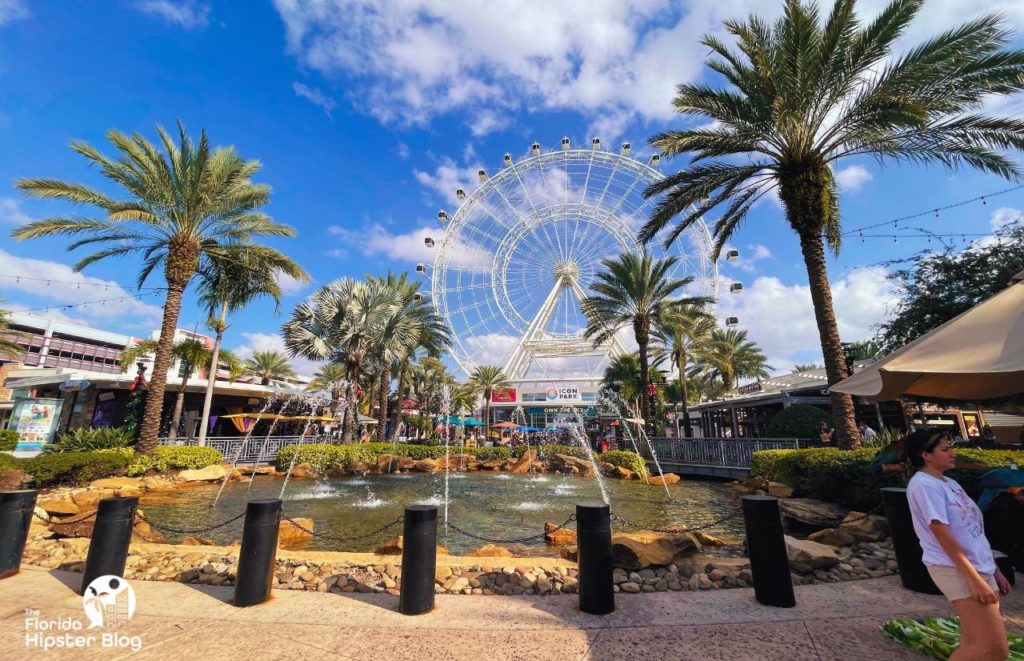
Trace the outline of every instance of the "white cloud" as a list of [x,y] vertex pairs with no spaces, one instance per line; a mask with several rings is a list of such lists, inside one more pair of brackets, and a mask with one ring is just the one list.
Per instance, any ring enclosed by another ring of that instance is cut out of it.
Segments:
[[23,0],[0,0],[0,26],[13,21],[27,18],[29,14],[27,9]]
[[408,160],[411,154],[409,146],[405,143],[399,140],[397,150],[398,150],[398,154],[401,160]]
[[[327,229],[330,234],[339,238],[348,245],[356,247],[366,257],[383,256],[398,262],[433,264],[444,230],[440,227],[420,227],[406,233],[393,234],[380,224],[374,224],[355,230],[351,230],[337,226],[331,226]],[[464,243],[458,251],[453,251],[449,258],[449,265],[470,268],[489,268],[493,256],[482,248]],[[429,236],[436,242],[433,248],[426,246],[425,241]]]
[[[255,352],[268,351],[275,351],[289,356],[281,334],[273,333],[243,332],[242,335],[246,343],[233,349],[232,352],[238,357],[243,360],[251,357]],[[313,361],[300,357],[288,358],[293,369],[301,376],[312,377],[323,365],[323,361]]]
[[835,172],[835,179],[841,192],[858,192],[865,184],[874,178],[867,169],[859,165],[851,165]]
[[[716,314],[722,319],[736,315],[740,321],[738,328],[748,330],[750,338],[756,341],[769,358],[769,363],[778,370],[784,370],[796,362],[821,362],[820,343],[808,286],[804,284],[785,285],[778,277],[758,277],[738,295],[729,294],[728,287],[732,282],[722,279]],[[848,275],[832,282],[833,303],[843,341],[870,340],[875,334],[874,326],[887,319],[894,309],[897,300],[895,291],[887,279],[885,268],[874,267],[855,270]]]
[[[85,319],[101,328],[117,331],[119,327],[139,328],[148,331],[159,327],[162,315],[163,292],[146,292],[141,295],[144,301],[132,297],[137,293],[125,289],[115,282],[85,275],[74,271],[68,265],[51,261],[18,257],[0,249],[0,275],[13,277],[0,277],[0,290],[16,291],[32,296],[36,301],[19,309],[53,308],[49,313],[58,312],[66,306],[77,306],[65,309],[79,320]],[[47,283],[40,280],[58,281]]]
[[20,200],[13,198],[0,198],[0,223],[8,223],[18,225],[26,224],[34,219],[20,209]]
[[180,0],[176,2],[169,0],[139,0],[135,5],[140,11],[157,17],[186,29],[203,28],[208,25],[211,9],[209,5],[195,0]]
[[336,106],[336,101],[325,94],[318,88],[312,88],[300,82],[293,82],[292,87],[297,96],[304,98],[311,102],[312,104],[321,108],[330,119],[331,113]]
[[990,219],[990,228],[995,232],[1013,223],[1024,219],[1024,212],[1016,208],[1002,207],[994,211]]
[[414,177],[422,185],[436,192],[445,200],[454,205],[458,205],[456,190],[462,188],[468,196],[479,184],[478,171],[483,168],[479,163],[463,166],[457,165],[454,160],[448,157],[442,157],[437,167],[433,173],[414,169]]
[[[774,258],[769,248],[760,244],[748,244],[745,250],[739,250],[740,255],[737,261],[730,263],[731,268],[736,268],[747,273],[754,273],[757,269],[757,262]],[[723,249],[723,254],[736,247],[727,243]]]
[[308,283],[301,279],[293,277],[285,273],[279,271],[275,277],[275,280],[283,295],[294,295],[299,293],[305,289]]
[[495,365],[504,366],[506,362],[513,352],[519,339],[515,336],[493,333],[480,335],[475,335],[464,338],[461,341],[464,347],[473,360],[475,365]]
[[490,111],[482,111],[476,115],[470,124],[470,131],[474,137],[481,137],[493,132],[506,128],[510,122],[508,118],[496,112]]

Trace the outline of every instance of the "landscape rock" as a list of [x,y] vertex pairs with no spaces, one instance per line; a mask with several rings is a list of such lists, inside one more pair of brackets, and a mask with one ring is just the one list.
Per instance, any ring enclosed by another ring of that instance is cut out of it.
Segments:
[[811,541],[836,547],[847,546],[853,543],[855,540],[852,536],[841,528],[826,528],[808,535],[807,539]]
[[818,569],[828,569],[839,564],[839,558],[834,548],[823,544],[808,540],[799,540],[787,535],[784,538],[791,568],[798,572],[806,574]]
[[87,510],[75,515],[50,524],[49,530],[63,537],[90,537],[95,519],[95,510]]
[[648,481],[650,485],[654,486],[673,485],[679,482],[681,478],[679,475],[672,473],[667,473],[662,476],[651,476]]
[[628,469],[620,466],[616,466],[614,471],[613,476],[620,479],[629,480],[635,478],[635,473]]
[[818,528],[833,527],[838,527],[848,513],[846,509],[834,504],[814,499],[798,498],[789,498],[778,501],[783,518],[792,520],[804,525]]
[[492,544],[488,544],[484,546],[469,552],[467,555],[473,557],[513,557],[513,553],[504,547]]
[[793,493],[793,489],[785,484],[774,482],[768,482],[767,488],[766,490],[769,496],[780,498],[790,498]]
[[651,532],[641,532],[639,533],[617,533],[612,536],[612,556],[613,566],[628,569],[642,569],[647,567],[668,565],[700,551],[702,546],[692,533],[681,533],[671,534]]
[[313,536],[311,532],[307,532],[297,526],[302,526],[310,531],[314,531],[314,520],[307,518],[293,517],[295,523],[286,519],[282,519],[280,523],[279,534],[279,545],[283,547],[304,543],[312,540]]
[[438,472],[438,463],[436,460],[427,458],[415,461],[410,469],[417,472],[430,473]]
[[45,511],[48,515],[65,516],[71,516],[80,513],[80,508],[74,501],[60,500],[49,500],[39,503],[38,507]]
[[574,544],[578,541],[576,531],[566,528],[559,528],[557,524],[550,522],[545,522],[545,540],[550,543],[555,544]]
[[138,489],[142,488],[142,480],[137,478],[125,477],[111,477],[92,481],[88,486],[92,489],[124,489],[122,488]]
[[381,473],[392,473],[400,470],[400,459],[398,456],[390,454],[381,454],[377,456],[377,470]]
[[840,525],[839,529],[857,541],[868,542],[880,541],[886,538],[888,534],[888,525],[884,517],[851,511]]
[[531,448],[526,451],[509,469],[509,472],[513,474],[524,474],[529,472],[537,458],[537,451]]
[[224,466],[217,464],[200,469],[188,470],[181,471],[178,475],[179,479],[187,482],[210,481],[214,481],[223,479],[228,474]]

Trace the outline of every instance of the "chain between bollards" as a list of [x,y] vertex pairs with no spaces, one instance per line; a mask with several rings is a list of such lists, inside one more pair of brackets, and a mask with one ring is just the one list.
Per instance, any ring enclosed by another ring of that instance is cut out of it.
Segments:
[[176,534],[195,535],[212,531],[228,525],[244,517],[247,512],[243,512],[233,517],[222,522],[201,528],[189,529],[177,528],[155,523],[144,516],[140,514],[138,517],[139,520],[146,523],[154,530]]
[[650,527],[635,523],[613,513],[611,516],[611,522],[618,522],[630,527],[642,530],[668,534],[679,534],[687,532],[697,532],[718,526],[741,515],[743,509],[742,504],[728,514],[720,518],[694,527],[672,528],[658,528]]
[[315,531],[306,527],[294,519],[282,513],[282,518],[301,531],[312,536],[331,541],[345,542],[369,538],[377,535],[391,528],[404,522],[405,517],[400,514],[395,520],[367,533],[356,535],[337,535]]
[[439,522],[453,529],[457,532],[470,538],[494,544],[499,544],[504,545],[522,543],[541,539],[555,531],[568,528],[569,524],[577,520],[577,515],[573,514],[561,524],[550,530],[535,534],[516,538],[492,538],[470,532],[463,529],[452,523],[441,518]]

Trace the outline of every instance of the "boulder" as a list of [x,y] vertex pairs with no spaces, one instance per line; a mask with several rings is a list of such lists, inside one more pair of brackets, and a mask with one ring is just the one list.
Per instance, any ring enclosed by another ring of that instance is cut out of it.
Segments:
[[721,547],[735,545],[742,543],[737,540],[710,535],[701,531],[692,532],[697,538],[700,543],[704,546]]
[[701,544],[693,534],[687,532],[671,534],[644,531],[639,533],[617,533],[612,536],[612,556],[613,566],[631,570],[637,570],[653,566],[665,566],[701,550]]
[[533,449],[529,449],[509,468],[509,472],[513,474],[524,474],[529,472],[537,458],[537,452]]
[[195,537],[190,536],[182,539],[180,543],[181,545],[198,546],[212,546],[217,545],[215,541],[207,538]]
[[769,496],[780,498],[790,498],[793,493],[793,489],[785,484],[774,482],[769,482],[766,490]]
[[131,541],[135,542],[166,543],[166,538],[158,531],[151,528],[150,524],[137,516],[132,532]]
[[188,482],[214,481],[223,479],[227,475],[227,471],[223,465],[215,464],[201,469],[185,470],[181,471],[178,475],[179,479]]
[[[178,484],[166,477],[162,476],[148,476],[141,479],[142,486],[148,491],[166,491],[178,489]],[[273,469],[271,466],[271,472]]]
[[95,519],[95,510],[83,511],[76,515],[50,524],[49,530],[63,537],[90,537]]
[[648,481],[650,485],[654,486],[673,485],[679,482],[681,478],[679,475],[672,473],[667,473],[662,476],[651,476]]
[[482,462],[481,466],[484,470],[495,471],[500,471],[504,466],[506,460],[500,459],[493,459]]
[[302,479],[309,478],[313,478],[317,475],[311,468],[300,466],[295,466],[291,471],[291,477],[296,478]]
[[807,539],[811,541],[826,545],[838,547],[851,545],[855,540],[851,535],[840,528],[825,528],[809,535]]
[[587,461],[570,455],[560,454],[555,454],[554,458],[556,462],[562,465],[564,469],[572,473],[574,468],[580,476],[588,477],[594,474],[593,466]]
[[841,523],[839,529],[857,541],[879,541],[886,538],[888,531],[887,521],[884,517],[851,511]]
[[241,475],[264,475],[273,474],[276,469],[272,466],[241,466],[236,469]]
[[611,475],[620,479],[629,480],[634,478],[635,476],[634,472],[624,467],[616,466],[614,473]]
[[130,477],[110,477],[92,481],[89,486],[91,489],[119,489],[126,488],[137,489],[142,488],[142,480]]
[[616,472],[617,466],[611,463],[603,461],[598,461],[598,467],[602,475],[609,476],[616,476]]
[[575,544],[577,541],[577,535],[575,531],[567,528],[559,528],[557,524],[549,522],[545,522],[545,540],[550,543],[555,544]]
[[469,552],[467,555],[471,557],[513,557],[513,553],[504,547],[491,544],[488,544],[484,546]]
[[89,489],[77,492],[72,494],[72,500],[79,506],[80,510],[91,509],[96,509],[100,500],[116,496],[117,492],[112,489],[99,489],[95,490]]
[[[389,539],[376,549],[375,548],[374,553],[380,555],[399,555],[402,553],[403,541],[402,536],[400,535]],[[441,546],[436,546],[436,555],[449,555],[448,549]]]
[[71,516],[80,513],[80,507],[74,501],[60,500],[49,500],[39,503],[38,507],[45,511],[48,515],[65,516]]
[[369,472],[371,468],[371,466],[364,462],[360,461],[356,461],[348,465],[347,468],[348,474],[362,476]]
[[795,498],[790,498],[778,501],[783,518],[808,526],[819,528],[832,527],[837,527],[847,515],[848,511],[840,506],[815,499]]
[[438,468],[438,462],[433,459],[422,459],[414,462],[411,468],[411,470],[418,472],[430,473],[437,472]]
[[400,466],[400,459],[398,456],[390,454],[381,454],[377,456],[377,470],[381,473],[393,473],[398,471]]
[[784,538],[791,568],[800,573],[809,573],[817,569],[828,569],[839,564],[839,558],[834,548],[827,545],[808,540],[799,540],[787,535]]
[[565,546],[560,551],[560,556],[564,559],[574,562],[578,562],[578,546]]
[[281,520],[279,528],[279,546],[286,547],[307,542],[312,540],[313,536],[311,532],[306,531],[314,531],[314,520],[307,518],[293,517],[295,523],[286,519]]

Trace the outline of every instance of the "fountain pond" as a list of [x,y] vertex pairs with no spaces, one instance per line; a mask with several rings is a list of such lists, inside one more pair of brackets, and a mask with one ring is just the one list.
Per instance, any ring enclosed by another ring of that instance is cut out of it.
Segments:
[[[452,473],[448,488],[448,517],[461,528],[484,537],[513,538],[542,533],[546,522],[562,523],[574,511],[576,502],[601,499],[598,483],[592,479],[551,475],[512,475],[505,473]],[[362,536],[398,518],[406,504],[429,503],[444,507],[445,474],[408,473],[399,475],[329,478],[324,480],[292,479],[284,490],[284,509],[289,516],[313,518],[316,531],[336,536]],[[664,491],[637,481],[610,480],[604,484],[614,513],[642,526],[675,528],[681,525],[697,526],[712,520],[737,507],[735,492],[724,482],[691,481],[681,483],[672,488],[673,500],[666,500]],[[243,511],[249,499],[278,498],[282,480],[258,477],[251,483],[230,483],[224,489],[215,507],[210,506],[221,484],[160,494],[160,501],[140,504],[150,521],[173,527],[196,528],[223,521]],[[371,552],[402,529],[397,526],[373,536],[348,542],[330,541],[316,537],[301,548],[312,550]],[[464,554],[484,544],[441,526],[438,541],[454,554]],[[558,556],[558,550],[541,540],[509,547],[518,556]],[[241,538],[241,519],[208,535],[216,543],[226,545]],[[743,519],[735,518],[705,532],[733,538],[743,538]],[[168,542],[179,542],[181,536],[169,535]]]

